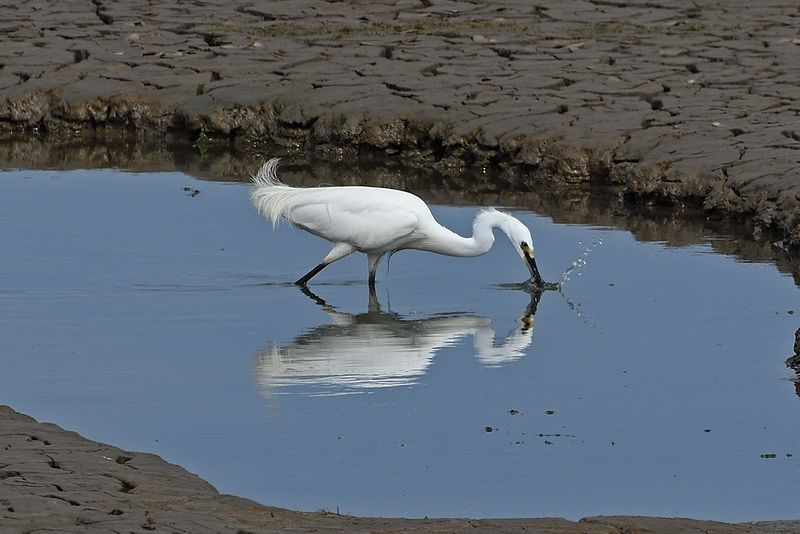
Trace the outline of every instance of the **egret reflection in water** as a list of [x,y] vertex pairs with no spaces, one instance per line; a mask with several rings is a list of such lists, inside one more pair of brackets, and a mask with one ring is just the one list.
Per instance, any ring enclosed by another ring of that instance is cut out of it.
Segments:
[[497,366],[520,359],[532,341],[535,315],[541,292],[531,292],[529,303],[517,321],[517,326],[499,343],[495,342],[495,330],[489,318],[466,313],[443,314],[420,319],[409,319],[390,311],[383,311],[371,290],[368,311],[357,314],[340,312],[305,287],[302,291],[321,306],[331,321],[298,336],[286,346],[271,345],[258,355],[255,366],[256,379],[264,395],[268,397],[278,389],[290,387],[304,388],[303,394],[332,395],[365,392],[373,389],[413,385],[425,373],[436,353],[441,349],[455,345],[468,336],[472,336],[475,355],[485,366]]

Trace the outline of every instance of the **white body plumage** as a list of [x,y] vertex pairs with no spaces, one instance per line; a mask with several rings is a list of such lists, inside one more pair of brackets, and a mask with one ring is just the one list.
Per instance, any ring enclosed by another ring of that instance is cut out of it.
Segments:
[[491,208],[482,210],[475,219],[472,238],[463,237],[440,225],[434,218],[425,202],[411,193],[385,188],[354,186],[303,188],[292,187],[282,183],[277,177],[278,158],[274,158],[265,163],[253,179],[255,186],[251,193],[252,203],[261,214],[276,226],[280,219],[285,219],[293,225],[334,243],[333,249],[318,265],[295,283],[303,285],[327,265],[356,251],[368,254],[369,280],[373,284],[378,263],[385,254],[404,249],[424,250],[452,256],[475,256],[487,253],[494,241],[493,229],[498,228],[506,234],[530,270],[533,283],[538,286],[544,286],[534,259],[531,234],[527,227],[514,217]]

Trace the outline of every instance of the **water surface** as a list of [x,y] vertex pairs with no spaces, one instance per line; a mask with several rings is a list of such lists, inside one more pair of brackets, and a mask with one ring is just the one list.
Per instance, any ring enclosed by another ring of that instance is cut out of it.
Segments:
[[[561,292],[546,292],[539,301],[504,285],[525,279],[527,270],[501,234],[490,254],[470,260],[409,251],[399,253],[379,270],[376,298],[371,300],[366,283],[366,259],[356,254],[319,273],[308,295],[290,284],[327,254],[328,243],[283,226],[276,234],[249,206],[247,185],[196,180],[178,173],[133,174],[110,171],[8,171],[0,175],[0,403],[127,449],[154,452],[201,475],[220,489],[277,506],[367,515],[420,516],[583,516],[599,514],[678,515],[734,521],[796,517],[800,444],[800,404],[783,360],[790,355],[799,293],[791,278],[767,263],[749,263],[714,253],[710,245],[676,247],[637,242],[628,232],[599,227],[557,224],[532,212],[515,212],[533,231],[539,266],[545,279],[554,280],[593,243],[603,240]],[[475,208],[434,206],[436,218],[462,234],[469,233]]]

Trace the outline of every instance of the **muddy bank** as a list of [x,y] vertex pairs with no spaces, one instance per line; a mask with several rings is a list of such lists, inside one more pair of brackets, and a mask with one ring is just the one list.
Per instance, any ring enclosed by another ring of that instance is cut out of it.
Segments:
[[709,212],[747,219],[757,232],[773,227],[787,244],[800,244],[800,198],[798,89],[793,70],[800,44],[796,31],[799,14],[793,2],[663,2],[659,5],[597,1],[493,2],[382,2],[367,4],[290,2],[233,4],[217,1],[152,5],[141,1],[123,3],[31,1],[23,10],[12,4],[0,6],[5,45],[0,53],[0,135],[7,140],[39,136],[49,144],[96,143],[120,136],[143,140],[170,136],[190,143],[204,133],[216,143],[248,150],[263,141],[327,160],[349,160],[358,155],[381,153],[455,177],[468,168],[501,169],[525,190],[535,190],[542,182],[613,184],[635,200],[676,205],[690,200]]
[[3,449],[0,458],[0,528],[5,532],[30,532],[47,530],[62,532],[206,532],[257,533],[293,531],[300,532],[467,532],[483,531],[506,532],[609,534],[644,531],[648,532],[767,533],[796,532],[800,525],[796,520],[746,524],[727,524],[708,521],[631,517],[596,517],[574,522],[556,518],[492,520],[445,519],[415,520],[351,517],[328,512],[302,513],[264,506],[249,500],[220,494],[210,485],[194,475],[151,454],[126,451],[89,440],[51,424],[40,423],[5,406],[0,406],[0,438]]

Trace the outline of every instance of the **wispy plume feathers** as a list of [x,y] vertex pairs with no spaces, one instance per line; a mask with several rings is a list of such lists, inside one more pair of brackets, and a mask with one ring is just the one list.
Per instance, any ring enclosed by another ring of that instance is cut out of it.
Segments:
[[255,186],[250,195],[252,203],[259,213],[272,222],[273,228],[276,228],[279,221],[282,217],[287,219],[293,205],[293,200],[303,189],[288,186],[280,181],[277,176],[277,170],[281,158],[272,158],[264,164],[252,179]]

